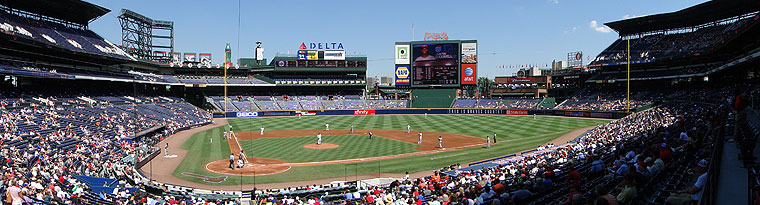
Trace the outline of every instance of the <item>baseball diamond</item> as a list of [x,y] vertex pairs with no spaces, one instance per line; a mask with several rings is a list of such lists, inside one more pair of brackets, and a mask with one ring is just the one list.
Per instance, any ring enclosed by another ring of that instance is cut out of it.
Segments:
[[[529,116],[483,115],[380,115],[368,116],[315,116],[301,117],[239,118],[226,120],[232,125],[235,137],[228,138],[238,142],[222,139],[224,127],[217,122],[217,127],[193,134],[180,148],[189,151],[177,168],[159,168],[171,173],[172,177],[164,178],[174,184],[208,187],[211,183],[181,174],[187,172],[212,176],[241,176],[244,184],[252,184],[256,174],[256,183],[261,184],[290,182],[294,185],[303,184],[298,181],[304,181],[343,177],[349,173],[343,173],[345,166],[356,166],[350,175],[399,174],[406,172],[421,172],[460,162],[475,161],[531,149],[555,139],[574,130],[584,132],[591,126],[607,122],[607,120],[557,117],[541,117],[535,121]],[[250,159],[270,159],[282,162],[270,166],[278,166],[275,171],[264,165],[249,166],[234,171],[226,167],[226,158],[230,152],[238,153],[241,147]],[[324,143],[338,144],[339,148],[319,150],[305,149],[303,145],[314,144],[318,133],[323,135]],[[493,144],[490,150],[484,149],[487,140],[483,136],[499,132],[498,144]],[[214,166],[223,170],[208,170],[207,165],[219,160],[225,166]],[[426,134],[422,145],[416,145],[418,131]],[[228,180],[214,185],[235,185],[241,181]],[[444,149],[438,148],[438,136],[443,136]],[[325,133],[324,126],[327,122],[334,128]],[[369,139],[365,136],[371,130],[376,137]],[[262,137],[259,130],[262,126],[268,129]],[[349,134],[349,126],[354,124],[354,134]],[[407,123],[412,128],[411,134],[406,132]],[[256,168],[271,170],[253,173]],[[213,138],[220,143],[209,143],[208,138]],[[150,167],[146,166],[142,170],[150,174]]]
[[287,205],[382,204],[386,205],[663,204],[760,204],[760,140],[760,0],[634,1],[402,1],[198,1],[0,0],[0,182],[1,204],[186,204]]

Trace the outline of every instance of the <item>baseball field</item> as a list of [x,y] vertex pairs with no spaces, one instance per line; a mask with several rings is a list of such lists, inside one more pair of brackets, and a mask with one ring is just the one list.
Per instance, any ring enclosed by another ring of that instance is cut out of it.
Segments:
[[[324,179],[328,178],[352,180],[358,176],[363,176],[411,173],[432,170],[458,163],[462,164],[528,150],[556,139],[573,131],[577,132],[610,120],[540,116],[535,120],[530,116],[482,115],[373,115],[369,116],[305,116],[300,119],[296,117],[237,118],[226,120],[233,128],[234,136],[224,140],[224,132],[230,128],[226,125],[218,125],[190,135],[178,149],[185,154],[179,158],[171,175],[194,184],[209,185],[225,185],[277,183]],[[250,163],[245,168],[233,170],[228,168],[231,152],[237,157],[240,150],[244,150]],[[488,149],[486,136],[492,136],[495,132],[497,136],[496,142]],[[317,134],[322,135],[322,144],[317,146]],[[423,141],[418,145],[418,134],[423,132]],[[265,128],[264,136],[260,134],[261,126]],[[441,148],[438,140],[439,135],[443,139]],[[325,124],[329,124],[330,131],[325,131]],[[411,132],[407,134],[407,125],[411,126]],[[373,132],[373,138],[369,139],[368,132]],[[349,130],[352,124],[354,129],[353,133]]]

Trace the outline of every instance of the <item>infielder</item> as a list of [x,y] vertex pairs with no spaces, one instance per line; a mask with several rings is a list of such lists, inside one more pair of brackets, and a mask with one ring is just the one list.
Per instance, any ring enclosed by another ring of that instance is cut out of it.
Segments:
[[490,136],[487,136],[487,148],[490,148],[491,142]]
[[264,129],[263,125],[260,129],[260,135],[263,136],[264,134],[265,127]]
[[354,130],[354,127],[351,123],[350,128],[350,134],[353,134]]
[[439,136],[438,140],[439,144],[439,148],[443,148],[442,145],[442,136]]
[[406,126],[407,130],[408,135],[410,132],[410,126],[409,124]]
[[326,126],[326,131],[329,131],[329,124],[324,125]]
[[423,135],[422,132],[419,132],[418,136],[418,140],[417,144],[421,144]]
[[317,138],[318,138],[317,145],[321,145],[322,139],[322,137],[321,133],[318,133]]
[[369,139],[372,139],[373,135],[373,134],[370,130],[368,134],[369,135]]

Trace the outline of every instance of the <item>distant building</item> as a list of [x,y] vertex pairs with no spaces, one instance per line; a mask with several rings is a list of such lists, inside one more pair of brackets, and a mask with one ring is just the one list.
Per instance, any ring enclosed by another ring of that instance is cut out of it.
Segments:
[[552,71],[554,71],[566,69],[568,68],[568,63],[565,61],[556,61],[552,62]]
[[367,77],[366,80],[367,85],[367,89],[374,89],[376,85],[377,79],[374,77]]
[[386,85],[388,86],[393,85],[394,78],[389,76],[382,76],[380,80],[380,84],[382,85]]

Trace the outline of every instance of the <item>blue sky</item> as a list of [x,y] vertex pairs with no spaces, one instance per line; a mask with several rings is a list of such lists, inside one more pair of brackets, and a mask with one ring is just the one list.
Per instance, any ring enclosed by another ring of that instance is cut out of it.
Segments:
[[[525,0],[503,1],[396,1],[342,1],[240,1],[240,39],[238,43],[238,0],[198,1],[136,0],[124,1],[102,0],[86,0],[113,11],[90,24],[90,29],[117,44],[121,44],[121,31],[117,17],[121,8],[126,8],[154,19],[175,21],[175,52],[209,52],[213,54],[214,64],[222,62],[225,43],[232,43],[233,59],[253,56],[256,41],[261,41],[265,50],[265,57],[271,60],[276,53],[295,53],[301,42],[342,42],[347,52],[366,55],[368,59],[368,76],[393,76],[394,41],[422,40],[424,32],[447,32],[450,39],[478,39],[479,76],[491,77],[509,75],[516,72],[518,68],[496,68],[502,65],[538,64],[544,66],[554,60],[566,60],[568,51],[583,51],[586,56],[594,57],[618,37],[616,32],[604,27],[603,23],[631,17],[676,11],[706,1],[702,0],[639,0],[633,1],[611,0]],[[412,23],[416,34],[412,37]]]

